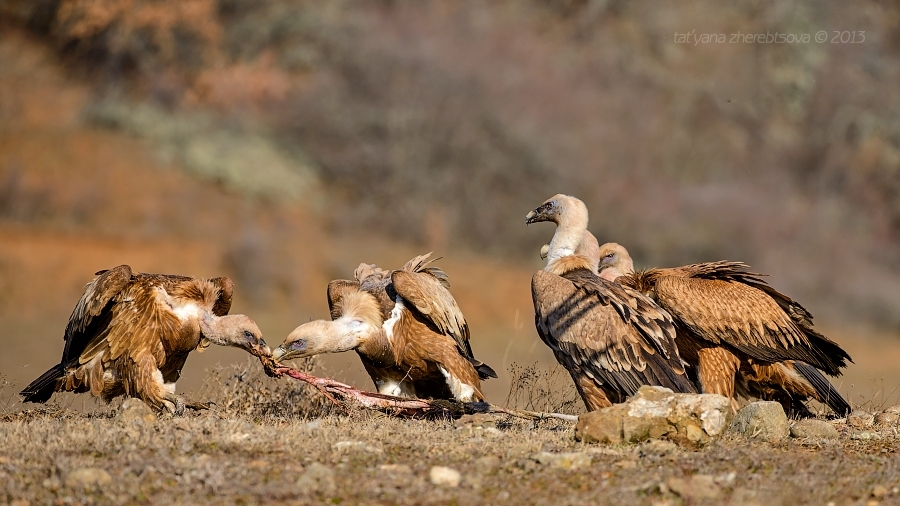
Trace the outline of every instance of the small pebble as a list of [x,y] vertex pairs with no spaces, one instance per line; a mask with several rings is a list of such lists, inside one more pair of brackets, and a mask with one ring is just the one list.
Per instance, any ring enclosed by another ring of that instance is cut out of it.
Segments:
[[433,466],[429,473],[429,477],[432,484],[440,486],[444,486],[453,488],[458,487],[461,480],[461,475],[459,471],[448,467],[440,466]]

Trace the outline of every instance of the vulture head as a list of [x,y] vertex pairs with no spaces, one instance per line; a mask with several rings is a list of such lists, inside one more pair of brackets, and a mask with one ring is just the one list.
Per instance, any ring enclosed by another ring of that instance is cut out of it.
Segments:
[[341,316],[331,321],[320,320],[312,321],[296,327],[279,347],[275,349],[272,356],[277,361],[281,361],[312,356],[324,353],[337,353],[357,349],[364,343],[381,331],[382,318],[377,302],[373,296],[363,291],[351,291],[343,295],[341,302]]
[[614,281],[617,277],[629,274],[633,271],[633,261],[626,249],[617,243],[606,243],[599,247],[599,253],[600,261],[599,268],[601,277],[610,281]]
[[549,263],[561,257],[574,254],[585,237],[588,224],[588,209],[582,201],[574,197],[561,194],[557,194],[549,199],[526,215],[526,224],[541,222],[552,222],[557,225],[557,229],[549,245],[546,258]]
[[262,333],[253,320],[244,315],[233,315],[217,317],[208,313],[200,320],[201,332],[204,339],[213,344],[241,348],[254,355],[260,357],[271,355],[271,351],[262,338]]
[[357,318],[343,316],[333,321],[317,320],[306,323],[295,328],[280,346],[273,351],[273,358],[279,362],[292,359],[303,358],[325,353],[337,353],[356,349],[364,342],[372,330],[372,326]]

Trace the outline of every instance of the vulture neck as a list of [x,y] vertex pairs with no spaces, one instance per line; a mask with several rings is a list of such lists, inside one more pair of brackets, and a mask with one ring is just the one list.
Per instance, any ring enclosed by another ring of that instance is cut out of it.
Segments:
[[548,266],[557,259],[575,254],[584,237],[588,224],[588,212],[586,206],[579,200],[571,198],[565,205],[557,220],[557,228],[549,245],[547,260]]
[[230,316],[218,317],[208,312],[204,312],[199,319],[200,328],[202,336],[209,340],[211,343],[222,346],[230,345],[228,337],[232,332],[233,322],[235,318]]

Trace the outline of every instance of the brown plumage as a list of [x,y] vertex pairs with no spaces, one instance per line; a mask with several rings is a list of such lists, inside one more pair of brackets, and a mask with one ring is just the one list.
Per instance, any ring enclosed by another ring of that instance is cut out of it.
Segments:
[[336,280],[329,283],[327,293],[332,321],[317,320],[297,327],[274,353],[276,360],[282,360],[352,350],[357,352],[380,393],[409,397],[453,398],[462,401],[483,401],[484,397],[480,389],[480,380],[497,376],[492,369],[474,358],[469,342],[469,329],[460,309],[450,292],[447,276],[442,270],[431,266],[428,254],[413,258],[399,270],[385,271],[373,265],[361,264],[355,273],[356,280]]
[[644,385],[661,385],[678,392],[696,392],[695,386],[687,379],[675,342],[675,330],[669,315],[640,293],[598,277],[594,272],[599,260],[596,249],[587,249],[592,258],[576,253],[585,235],[588,222],[587,209],[581,201],[571,196],[556,195],[527,215],[526,224],[549,220],[557,224],[557,229],[547,251],[547,266],[532,277],[532,289],[536,328],[542,340],[550,347],[557,359],[569,372],[588,410],[594,410],[623,401]]
[[781,401],[787,409],[803,414],[807,412],[802,402],[811,397],[827,404],[841,416],[850,410],[849,406],[818,370],[837,377],[850,358],[842,348],[813,328],[812,315],[798,303],[769,286],[743,263],[723,261],[695,264],[674,268],[634,271],[631,259],[624,247],[614,243],[601,245],[600,271],[622,284],[648,295],[673,316],[678,332],[678,344],[682,357],[695,367],[702,390],[733,397],[737,394],[747,394]]
[[108,401],[120,395],[140,398],[155,408],[181,413],[185,405],[182,399],[175,395],[175,383],[190,352],[214,344],[240,347],[257,356],[270,353],[257,326],[245,315],[226,316],[231,306],[233,284],[229,278],[198,279],[171,275],[134,273],[128,265],[98,272],[96,278],[88,283],[69,320],[64,336],[65,345],[61,361],[25,388],[20,394],[29,402],[46,402],[55,391],[89,392]]

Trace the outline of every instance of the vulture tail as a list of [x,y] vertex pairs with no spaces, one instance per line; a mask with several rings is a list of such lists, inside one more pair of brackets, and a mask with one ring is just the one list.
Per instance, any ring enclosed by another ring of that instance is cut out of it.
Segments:
[[796,371],[806,379],[814,388],[819,398],[817,400],[826,404],[839,416],[847,416],[851,411],[851,407],[847,402],[831,384],[821,373],[818,369],[804,362],[799,361],[795,361],[793,365]]
[[56,389],[57,380],[65,375],[65,368],[62,364],[58,364],[44,373],[21,391],[19,395],[23,396],[23,401],[41,403],[48,401]]

